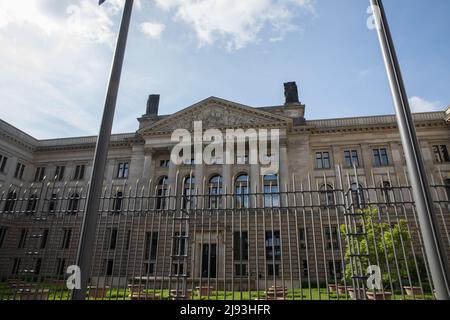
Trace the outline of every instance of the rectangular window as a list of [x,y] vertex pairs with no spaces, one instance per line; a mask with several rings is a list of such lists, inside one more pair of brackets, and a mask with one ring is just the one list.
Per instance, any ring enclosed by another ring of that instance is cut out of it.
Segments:
[[324,236],[326,241],[326,245],[327,249],[339,249],[339,237],[338,228],[337,226],[333,226],[331,227],[325,227],[324,232]]
[[18,274],[20,272],[21,258],[14,258],[11,273],[14,275]]
[[64,229],[63,230],[63,236],[61,244],[61,249],[68,249],[70,248],[70,244],[72,233],[72,229],[68,229],[66,228]]
[[158,233],[156,232],[148,232],[146,233],[145,246],[145,259],[148,260],[156,260],[158,241]]
[[0,248],[2,248],[4,244],[6,236],[8,229],[7,227],[2,227],[4,226],[0,227]]
[[435,157],[435,161],[438,163],[443,163],[450,162],[450,158],[448,150],[446,145],[434,145],[433,148],[433,152]]
[[266,231],[265,241],[266,253],[266,258],[272,260],[280,260],[281,258],[281,248],[280,231]]
[[35,173],[34,182],[42,182],[44,180],[45,176],[46,168],[44,167],[37,167]]
[[0,155],[0,173],[4,173],[5,171],[6,166],[8,159],[7,157]]
[[82,180],[84,179],[85,169],[85,165],[77,165],[75,169],[74,177],[73,180],[77,181]]
[[117,178],[120,179],[124,179],[128,178],[129,172],[129,163],[125,162],[118,164],[117,174]]
[[386,148],[383,148],[379,149],[375,149],[373,150],[374,160],[374,166],[379,167],[389,166],[389,160],[387,150]]
[[358,152],[355,150],[347,150],[345,151],[344,152],[344,161],[345,167],[350,168],[355,167],[353,166],[359,167],[359,163]]
[[65,168],[67,167],[63,166],[57,166],[55,172],[55,181],[62,181],[64,178]]
[[235,275],[238,276],[246,276],[248,275],[247,270],[247,263],[239,263],[235,264]]
[[233,242],[234,250],[234,260],[237,261],[248,261],[248,233],[247,231],[244,231],[240,232],[234,232],[234,244]]
[[267,265],[268,276],[279,276],[280,274],[280,264],[277,264],[271,263]]
[[53,193],[50,199],[49,203],[48,212],[50,213],[54,213],[56,209],[57,205],[58,195],[55,193]]
[[343,276],[342,271],[342,265],[341,261],[337,260],[335,261],[328,261],[328,270],[329,276],[333,281],[336,280],[341,280]]
[[170,162],[170,160],[161,160],[160,163],[160,167],[163,168],[169,168]]
[[112,259],[105,259],[104,262],[103,273],[107,276],[112,276],[113,274],[114,260]]
[[112,228],[108,228],[107,233],[107,242],[108,240],[107,246],[110,250],[114,250],[116,249],[117,241],[118,229],[116,228],[110,229]]
[[36,261],[35,265],[34,272],[35,275],[39,275],[41,270],[42,260],[42,258],[37,258]]
[[47,244],[48,239],[49,231],[48,229],[43,229],[40,237],[40,249],[45,249]]
[[127,230],[127,236],[126,238],[125,249],[129,250],[128,249],[130,248],[131,240],[131,230]]
[[22,180],[23,178],[25,167],[25,165],[24,165],[19,162],[18,162],[16,166],[16,168],[14,176],[17,179]]
[[302,264],[303,274],[304,277],[309,277],[309,273],[308,262],[307,260],[303,260]]
[[123,193],[121,192],[117,192],[113,202],[113,211],[114,213],[118,213],[121,212],[122,208],[123,197]]
[[28,235],[28,230],[26,229],[21,229],[19,242],[18,244],[18,248],[20,249],[24,248],[26,244],[26,240]]
[[56,275],[61,276],[65,275],[65,269],[66,259],[64,258],[57,258],[56,271]]
[[306,230],[304,228],[300,228],[302,229],[299,229],[299,243],[300,249],[305,249],[307,248],[306,235]]
[[331,165],[330,152],[317,152],[316,155],[316,169],[330,169],[331,167]]

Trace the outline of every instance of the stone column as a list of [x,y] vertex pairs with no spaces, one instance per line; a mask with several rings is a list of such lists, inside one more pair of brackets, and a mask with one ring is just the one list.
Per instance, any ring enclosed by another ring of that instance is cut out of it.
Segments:
[[[257,193],[255,192],[261,193],[262,191],[261,187],[262,189],[261,182],[262,178],[260,170],[260,166],[259,163],[257,164],[250,165],[250,191],[253,194]],[[259,207],[259,200],[260,196],[257,196],[254,195],[250,196],[250,205],[252,208],[255,204]]]
[[153,177],[153,173],[154,169],[153,164],[153,159],[154,151],[152,148],[146,147],[144,151],[144,162],[143,167],[142,178],[147,184]]
[[204,188],[203,184],[204,176],[204,167],[203,163],[201,164],[196,164],[195,167],[195,178],[196,186],[195,184],[196,191],[200,195],[204,193]]

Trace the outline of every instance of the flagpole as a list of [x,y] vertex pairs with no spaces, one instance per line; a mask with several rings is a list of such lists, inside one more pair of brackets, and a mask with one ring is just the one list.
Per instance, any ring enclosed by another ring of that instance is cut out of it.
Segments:
[[427,177],[423,162],[420,148],[402,76],[384,8],[381,0],[371,0],[371,4],[375,18],[377,32],[384,60],[396,112],[398,125],[403,146],[413,195],[415,202],[422,236],[433,282],[436,292],[437,299],[442,300],[450,300],[449,274],[450,276],[448,262],[440,233],[438,220],[436,215]]
[[[85,300],[89,281],[94,249],[99,206],[104,177],[106,163],[118,93],[127,40],[134,0],[126,0],[115,51],[105,101],[103,115],[100,130],[97,141],[93,164],[93,169],[89,186],[85,211],[82,224],[79,245],[77,253],[76,264],[80,269],[80,289],[73,289],[71,299],[74,300]],[[100,5],[106,0],[100,0],[98,5]]]

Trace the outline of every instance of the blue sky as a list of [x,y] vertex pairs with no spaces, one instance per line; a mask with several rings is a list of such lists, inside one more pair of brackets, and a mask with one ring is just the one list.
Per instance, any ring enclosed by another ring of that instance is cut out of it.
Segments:
[[[278,105],[283,103],[283,82],[296,81],[299,87],[300,99],[306,106],[306,119],[360,116],[394,113],[376,34],[366,27],[368,0],[200,0],[140,0],[135,4],[113,132],[134,132],[137,128],[136,118],[144,114],[147,95],[153,93],[161,94],[160,114],[171,114],[210,96],[215,96],[252,106]],[[40,139],[97,134],[114,43],[123,0],[111,0],[99,9],[95,0],[34,0],[20,1],[0,0],[0,118]],[[442,110],[450,104],[450,43],[447,39],[450,32],[450,0],[384,0],[385,5],[411,103],[415,111]]]

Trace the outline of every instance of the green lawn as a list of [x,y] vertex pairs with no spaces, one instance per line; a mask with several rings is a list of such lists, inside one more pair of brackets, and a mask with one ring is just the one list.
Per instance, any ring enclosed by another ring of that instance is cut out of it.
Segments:
[[[298,301],[303,300],[331,300],[335,301],[340,300],[350,300],[350,298],[344,295],[339,296],[334,293],[328,294],[327,289],[307,288],[295,289],[292,294],[292,290],[289,290],[285,300],[294,300]],[[260,290],[259,295],[257,291],[247,292],[233,292],[215,291],[210,293],[210,297],[204,296],[200,297],[195,293],[193,297],[194,300],[253,300],[259,299],[264,300],[264,292]],[[49,300],[68,300],[70,296],[67,289],[62,290],[60,287],[47,285],[43,285],[38,288],[50,289]],[[130,291],[127,289],[112,289],[107,291],[105,300],[129,300]],[[19,295],[14,295],[14,294],[6,283],[0,283],[0,300],[5,300],[20,299]],[[169,300],[169,290],[147,290],[147,294],[156,294],[164,300]],[[414,297],[402,297],[400,292],[395,292],[394,300],[414,300]],[[433,296],[430,294],[423,296],[416,296],[415,300],[433,300]],[[95,300],[95,298],[88,298],[91,300]]]

